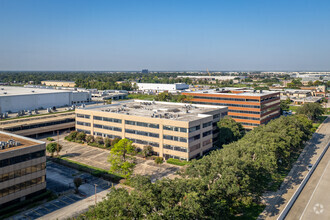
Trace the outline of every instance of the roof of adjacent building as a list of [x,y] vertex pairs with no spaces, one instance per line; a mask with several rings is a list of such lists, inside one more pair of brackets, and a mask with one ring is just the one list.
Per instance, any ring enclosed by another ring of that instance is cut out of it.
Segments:
[[34,88],[18,87],[4,86],[0,86],[0,97],[3,96],[11,96],[24,95],[41,94],[60,93],[67,93],[71,91],[64,90],[46,89]]
[[41,144],[44,144],[45,142],[40,141],[25,137],[9,133],[1,131],[0,132],[0,142],[7,142],[10,140],[12,140],[19,143],[17,146],[13,146],[8,148],[2,149],[0,145],[0,153],[23,148]]
[[267,95],[275,94],[279,93],[278,91],[260,90],[245,90],[241,92],[237,93],[229,92],[232,91],[240,91],[240,90],[236,88],[232,89],[224,88],[225,89],[219,88],[221,89],[202,90],[197,91],[185,92],[186,93],[205,94],[216,94],[220,95],[237,96],[248,96],[259,97]]
[[75,83],[75,81],[68,81],[54,80],[44,80],[40,82],[56,82],[69,83]]
[[193,121],[200,117],[206,117],[207,112],[213,111],[217,109],[227,109],[227,107],[221,106],[202,105],[196,104],[175,103],[165,102],[160,102],[140,100],[128,100],[130,101],[125,101],[114,104],[101,106],[91,107],[85,107],[84,110],[90,110],[94,111],[114,113],[126,115],[132,115],[146,117],[157,118],[161,118],[174,120],[185,121]]

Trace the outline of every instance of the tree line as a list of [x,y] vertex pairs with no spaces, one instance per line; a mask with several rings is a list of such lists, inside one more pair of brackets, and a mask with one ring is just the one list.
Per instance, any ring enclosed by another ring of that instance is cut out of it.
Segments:
[[[280,117],[245,134],[241,133],[239,127],[233,130],[233,137],[240,140],[223,146],[223,149],[213,151],[208,155],[198,160],[193,160],[180,174],[180,178],[172,179],[164,179],[151,183],[150,178],[141,176],[134,176],[130,182],[134,189],[130,191],[123,188],[112,189],[105,200],[92,207],[78,219],[94,218],[99,219],[230,219],[239,214],[244,214],[245,208],[260,202],[261,194],[274,183],[283,169],[290,168],[294,160],[301,151],[305,143],[312,136],[312,122],[306,116],[300,115],[287,117]],[[236,127],[229,125],[226,127]]]

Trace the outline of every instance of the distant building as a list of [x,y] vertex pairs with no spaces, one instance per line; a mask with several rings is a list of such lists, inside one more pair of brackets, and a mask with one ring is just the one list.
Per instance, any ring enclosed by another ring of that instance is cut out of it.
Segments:
[[149,73],[148,69],[142,69],[142,73],[144,74],[148,74]]
[[53,80],[55,81],[41,81],[41,84],[47,86],[65,87],[75,87],[75,85],[76,85],[74,81],[57,81]]
[[153,83],[136,83],[138,90],[146,92],[165,92],[163,91],[172,92],[176,92],[182,90],[188,89],[189,87],[190,86],[184,83],[167,84]]
[[43,142],[20,136],[4,132],[0,132],[0,209],[4,208],[30,198],[46,191],[46,167],[45,142]]
[[203,155],[209,151],[214,147],[214,143],[218,138],[219,131],[217,128],[217,122],[228,113],[228,107],[205,105],[191,105],[183,103],[157,102],[138,100],[132,100],[109,105],[76,109],[76,130],[85,132],[87,134],[111,138],[131,139],[137,147],[141,149],[147,145],[152,146],[155,155],[158,155],[166,159],[173,158],[184,160],[189,160]]
[[[179,78],[188,78],[194,80],[192,81],[204,80],[214,84],[214,83],[219,82],[232,80],[234,81],[236,79],[244,79],[247,77],[245,76],[214,76],[200,75],[198,76],[176,76]],[[236,84],[239,80],[235,82]]]
[[126,90],[97,90],[93,91],[92,89],[92,100],[95,101],[113,100],[117,100],[124,99],[127,97],[128,93]]
[[33,88],[1,86],[0,89],[0,113],[11,112],[17,112],[23,110],[33,110],[42,108],[46,109],[47,108],[69,106],[76,104],[86,103],[91,101],[91,96],[90,92],[86,91],[60,90],[41,88]]
[[246,128],[253,128],[266,123],[280,115],[280,92],[257,90],[252,90],[230,89],[224,88],[222,89],[204,90],[200,91],[190,92],[183,92],[182,94],[192,97],[192,99],[188,100],[192,103],[199,104],[213,105],[228,106],[228,115],[232,117],[235,121],[239,122]]

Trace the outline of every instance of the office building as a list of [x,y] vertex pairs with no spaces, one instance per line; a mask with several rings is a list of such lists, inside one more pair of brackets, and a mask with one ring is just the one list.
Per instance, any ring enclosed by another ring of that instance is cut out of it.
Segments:
[[226,107],[206,105],[193,105],[180,103],[157,102],[137,100],[132,100],[109,105],[76,109],[76,130],[97,136],[113,138],[126,138],[132,140],[137,147],[142,148],[147,145],[152,146],[155,154],[165,158],[165,159],[172,158],[187,160],[200,156],[211,150],[218,136],[217,122],[227,114],[228,108]]
[[37,195],[38,195],[46,190],[46,166],[45,143],[43,142],[20,136],[13,134],[2,132],[0,132],[0,209]]
[[26,110],[44,109],[48,108],[57,107],[70,106],[74,104],[86,103],[91,100],[91,93],[88,91],[85,92],[81,91],[64,90],[60,90],[41,88],[9,87],[11,86],[0,86],[0,113],[11,112],[16,112]]
[[192,97],[189,102],[197,104],[204,104],[213,105],[228,106],[228,115],[232,117],[236,121],[241,123],[246,129],[251,129],[260,125],[268,123],[272,119],[278,117],[280,114],[280,93],[278,92],[257,90],[241,90],[219,89],[214,89],[212,90],[206,90],[191,92],[183,92],[182,94]]

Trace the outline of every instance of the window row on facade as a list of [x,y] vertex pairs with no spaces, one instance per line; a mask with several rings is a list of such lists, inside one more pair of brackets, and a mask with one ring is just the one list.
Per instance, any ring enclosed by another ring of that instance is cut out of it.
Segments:
[[250,117],[241,116],[231,115],[232,118],[240,119],[253,120],[260,121],[260,118]]
[[219,103],[207,102],[193,101],[194,104],[198,104],[211,105],[224,106],[239,107],[251,108],[255,108],[260,109],[260,106],[258,105],[243,105],[237,104],[223,103]]
[[142,131],[130,129],[125,129],[126,134],[127,133],[139,135],[146,136],[150,137],[159,138],[159,134],[155,133]]
[[109,126],[98,124],[94,124],[94,126],[93,124],[94,128],[98,128],[107,130],[111,130],[119,132],[122,132],[122,128],[119,127]]
[[80,125],[90,127],[91,125],[91,123],[86,122],[76,121],[77,125]]
[[184,147],[182,147],[171,145],[165,144],[164,143],[163,148],[166,149],[177,151],[184,152],[188,152],[188,149]]
[[257,111],[250,111],[236,110],[231,109],[227,111],[229,111],[230,112],[239,113],[250,114],[254,114],[259,115],[262,113],[260,111],[256,112]]
[[26,189],[40,184],[45,182],[45,176],[42,176],[22,183],[16,184],[6,188],[0,190],[0,197],[3,197],[16,192],[21,191]]
[[183,143],[187,143],[187,138],[174,136],[170,135],[163,135],[163,139],[174,141],[183,142]]
[[96,136],[100,136],[105,138],[105,137],[113,139],[117,138],[121,139],[123,137],[110,134],[107,134],[99,132],[94,132],[95,137]]
[[81,118],[83,118],[90,119],[90,115],[80,114],[76,114],[76,117]]
[[144,145],[146,146],[149,145],[153,147],[159,147],[159,143],[148,141],[138,139],[128,138],[129,140],[133,141],[133,143]]
[[3,182],[12,179],[27,175],[32,173],[37,172],[46,168],[46,162],[38,164],[37,165],[31,166],[24,168],[20,169],[7,173],[0,175],[0,182]]
[[125,120],[125,124],[131,125],[144,127],[148,127],[152,128],[159,129],[159,124],[148,123],[135,121],[127,120]]
[[45,155],[45,150],[40,150],[42,151],[39,151],[22,155],[9,158],[1,160],[0,161],[0,167],[3,167],[19,163],[27,161],[38,158],[46,156]]
[[251,102],[259,102],[259,99],[252,99],[236,98],[232,98],[218,97],[202,96],[193,96],[193,98],[203,99],[218,100],[234,101],[239,101],[246,102],[244,101]]
[[111,122],[116,123],[122,123],[122,120],[120,119],[105,117],[98,116],[94,116],[93,119],[96,120]]

